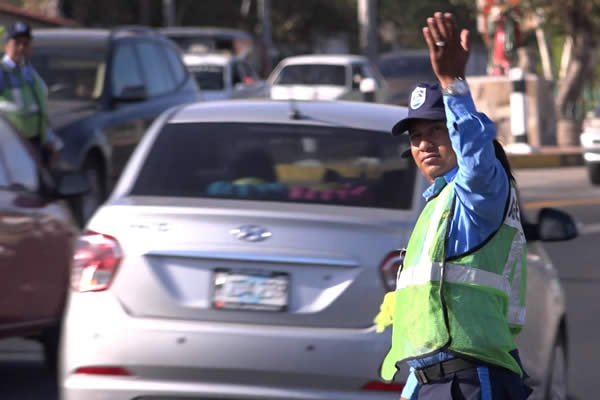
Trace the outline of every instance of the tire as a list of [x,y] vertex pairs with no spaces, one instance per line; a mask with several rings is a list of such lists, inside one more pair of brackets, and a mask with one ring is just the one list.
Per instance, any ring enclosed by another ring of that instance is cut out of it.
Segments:
[[95,211],[102,203],[105,200],[106,192],[104,177],[104,171],[100,161],[95,157],[90,157],[83,163],[82,172],[88,179],[90,190],[85,194],[76,198],[72,202],[72,206],[75,217],[80,226],[83,227],[92,216]]
[[564,335],[561,334],[556,341],[552,352],[550,366],[547,376],[544,393],[544,399],[549,400],[567,400],[567,391],[568,387],[567,382],[568,373],[567,362],[567,353]]
[[588,176],[591,183],[595,185],[600,185],[600,163],[588,163],[587,166]]

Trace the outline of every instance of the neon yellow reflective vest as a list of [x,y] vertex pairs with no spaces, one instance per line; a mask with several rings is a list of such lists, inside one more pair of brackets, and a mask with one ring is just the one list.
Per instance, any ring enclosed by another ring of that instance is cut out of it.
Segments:
[[30,139],[39,137],[42,144],[46,141],[46,135],[48,127],[47,108],[47,91],[45,85],[37,73],[31,67],[29,77],[24,76],[20,67],[12,67],[0,60],[0,110],[18,129],[25,138]]
[[[428,201],[416,224],[408,244],[403,269],[398,273],[393,319],[392,346],[381,367],[381,378],[391,381],[397,371],[396,363],[407,359],[423,357],[441,350],[456,354],[463,355],[506,368],[522,375],[520,367],[509,352],[515,349],[514,337],[521,329],[525,321],[526,267],[526,243],[521,223],[516,191],[512,186],[502,226],[483,245],[458,258],[446,259],[446,241],[455,201],[454,182],[444,187],[436,197]],[[379,314],[375,321],[385,321],[385,317]]]

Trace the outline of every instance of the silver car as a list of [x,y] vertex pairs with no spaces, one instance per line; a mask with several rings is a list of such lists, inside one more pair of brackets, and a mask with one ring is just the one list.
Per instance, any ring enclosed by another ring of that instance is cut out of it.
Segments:
[[[421,194],[427,185],[412,160],[399,157],[409,146],[406,138],[393,138],[389,133],[394,123],[407,114],[403,107],[354,102],[305,102],[231,101],[197,104],[171,110],[155,121],[134,153],[110,199],[96,212],[78,242],[73,262],[72,283],[63,329],[60,373],[61,399],[155,399],[397,399],[408,371],[400,370],[397,382],[389,384],[378,381],[379,366],[390,346],[390,329],[377,334],[373,322],[385,293],[393,289],[400,258],[398,249],[405,246],[423,203]],[[520,338],[521,356],[541,399],[551,389],[561,396],[566,394],[565,313],[563,293],[552,265],[536,239],[559,240],[575,236],[573,220],[559,212],[544,209],[538,224],[529,224],[529,320]]]

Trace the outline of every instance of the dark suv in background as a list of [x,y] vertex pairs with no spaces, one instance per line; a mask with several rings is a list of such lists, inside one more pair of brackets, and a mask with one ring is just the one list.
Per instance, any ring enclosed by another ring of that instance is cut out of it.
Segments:
[[178,47],[163,35],[149,28],[141,27],[122,27],[111,30],[93,29],[36,29],[33,34],[33,64],[48,86],[50,124],[56,133],[64,142],[58,169],[81,171],[89,178],[91,190],[84,196],[72,202],[73,209],[79,223],[83,224],[105,198],[122,170],[129,156],[151,122],[163,111],[173,106],[200,100],[201,96],[197,84],[184,65]]

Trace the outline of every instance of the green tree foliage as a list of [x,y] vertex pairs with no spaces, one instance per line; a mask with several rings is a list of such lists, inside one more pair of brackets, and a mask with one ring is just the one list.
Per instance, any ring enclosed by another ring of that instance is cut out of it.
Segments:
[[10,5],[18,7],[22,7],[23,5],[23,0],[2,0],[2,2],[7,3]]
[[378,13],[379,26],[386,22],[390,22],[394,23],[397,33],[396,37],[398,46],[407,47],[425,47],[425,43],[422,36],[422,29],[426,24],[426,19],[436,11],[448,12],[452,12],[456,19],[459,28],[469,29],[472,34],[471,39],[475,41],[479,40],[476,29],[476,17],[475,0],[453,0],[449,2],[448,0],[413,0],[409,1],[387,0],[379,0]]

